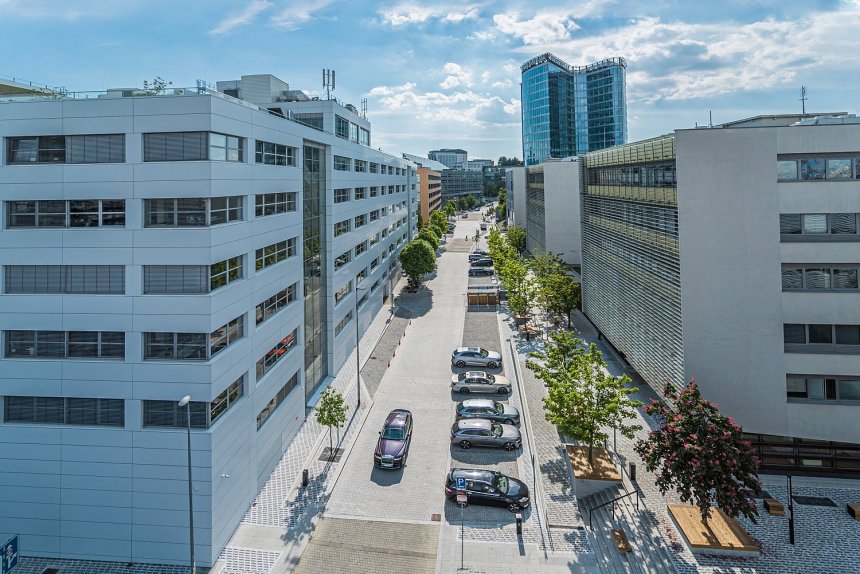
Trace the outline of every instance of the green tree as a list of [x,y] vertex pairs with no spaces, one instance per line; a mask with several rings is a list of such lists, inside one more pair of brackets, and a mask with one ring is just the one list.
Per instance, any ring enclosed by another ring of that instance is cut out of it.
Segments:
[[581,308],[581,284],[568,275],[561,273],[553,273],[536,280],[537,284],[537,298],[548,313],[562,315],[566,318],[568,328],[571,328],[571,314],[573,310]]
[[425,223],[419,209],[417,216],[417,225],[418,229],[420,229],[424,227]]
[[172,85],[172,81],[166,81],[159,76],[157,76],[150,82],[143,80],[143,90],[146,95],[159,95],[165,92],[168,86]]
[[453,202],[447,202],[444,209],[446,213],[449,217],[452,217],[456,215],[457,208],[456,207]]
[[503,256],[500,266],[495,268],[500,280],[506,289],[508,298],[508,305],[515,315],[528,316],[534,304],[536,294],[534,282],[525,263],[520,256]]
[[634,449],[642,458],[648,471],[656,473],[656,483],[662,494],[671,489],[677,491],[682,501],[695,504],[699,509],[703,520],[707,524],[712,502],[716,503],[728,516],[735,517],[742,515],[755,522],[758,515],[756,504],[750,493],[758,493],[761,487],[757,472],[758,463],[749,441],[744,439],[742,428],[730,417],[722,415],[714,404],[702,398],[694,380],[679,392],[667,382],[663,391],[664,398],[645,407],[645,412],[657,420],[659,427],[651,431],[648,437],[637,442]]
[[424,241],[435,251],[439,244],[440,238],[436,234],[432,227],[433,226],[427,226],[419,231],[417,238],[417,240]]
[[507,240],[518,252],[522,253],[526,247],[526,232],[524,228],[514,225],[510,225],[507,230]]
[[400,260],[403,272],[409,279],[410,283],[415,286],[420,285],[421,279],[424,274],[432,272],[436,267],[436,258],[434,250],[425,241],[416,239],[404,246],[399,255]]
[[443,229],[443,230],[447,230],[448,223],[446,214],[441,212],[437,210],[430,214],[430,224],[434,225]]
[[462,196],[461,196],[457,198],[457,204],[458,208],[460,211],[464,211],[467,207],[466,199]]
[[605,429],[612,428],[631,440],[640,426],[626,422],[635,418],[640,402],[629,397],[639,389],[627,385],[632,381],[625,375],[614,377],[609,373],[600,352],[592,342],[587,351],[582,348],[582,341],[565,330],[551,334],[544,353],[533,355],[543,361],[527,360],[527,367],[548,386],[548,396],[543,399],[546,420],[558,426],[561,433],[589,446],[589,463],[593,463],[593,449],[609,437]]
[[465,198],[467,208],[470,209],[476,206],[477,202],[476,198],[472,195],[467,195]]
[[319,424],[328,428],[330,446],[329,447],[330,456],[333,456],[332,432],[332,428],[337,427],[341,427],[346,421],[346,413],[349,407],[344,402],[343,396],[331,387],[328,387],[322,394],[316,408],[316,419]]
[[[555,254],[541,250],[536,250],[529,262],[529,266],[535,276],[539,281],[542,276],[568,272],[573,269],[573,266],[564,262],[559,254]],[[513,225],[512,228],[521,229]],[[510,241],[510,229],[508,237]]]

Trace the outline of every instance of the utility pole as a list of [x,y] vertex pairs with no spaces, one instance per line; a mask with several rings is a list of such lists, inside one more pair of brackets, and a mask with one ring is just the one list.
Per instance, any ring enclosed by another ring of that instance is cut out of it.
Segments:
[[807,99],[806,95],[807,91],[807,90],[806,86],[801,86],[801,96],[800,100],[802,103],[802,112],[805,116],[805,103]]

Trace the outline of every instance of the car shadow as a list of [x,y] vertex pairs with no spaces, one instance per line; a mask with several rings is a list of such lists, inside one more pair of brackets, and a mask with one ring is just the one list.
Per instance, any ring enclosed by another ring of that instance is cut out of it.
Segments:
[[383,487],[396,485],[401,482],[405,466],[395,469],[381,469],[374,465],[370,478],[371,481],[376,484]]
[[508,451],[502,448],[482,447],[473,447],[469,449],[463,449],[457,445],[452,443],[450,447],[451,460],[468,465],[470,467],[492,465],[496,465],[507,462],[515,462],[521,453],[523,448],[519,448],[512,451]]
[[[459,526],[462,521],[471,528],[494,529],[502,526],[515,524],[516,514],[511,512],[505,507],[470,503],[463,509],[459,508],[455,501],[446,498],[446,502],[444,507],[445,521],[452,525]],[[524,521],[528,521],[531,516],[531,506],[521,510]]]
[[459,402],[468,399],[478,399],[478,398],[495,400],[502,402],[508,402],[511,393],[502,394],[496,393],[470,393],[464,394],[452,390],[450,393],[452,400]]

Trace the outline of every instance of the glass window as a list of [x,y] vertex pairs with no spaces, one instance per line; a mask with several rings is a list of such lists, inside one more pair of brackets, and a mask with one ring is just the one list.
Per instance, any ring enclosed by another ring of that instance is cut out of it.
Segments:
[[150,133],[144,134],[144,162],[163,161],[190,161],[207,159],[207,142],[208,136],[207,132],[174,132],[170,133]]
[[[161,265],[144,265],[144,294],[199,294],[208,292],[211,280],[211,266],[199,265],[184,266],[180,265],[165,266]],[[241,256],[240,259],[240,273],[241,277]]]
[[144,336],[144,360],[207,360],[207,333],[176,333],[146,332]]
[[790,181],[798,179],[798,168],[796,160],[781,160],[777,162],[777,179],[783,181]]
[[334,226],[334,237],[337,237],[346,233],[350,231],[351,224],[350,220],[343,220],[345,221],[337,222]]
[[237,402],[244,394],[244,385],[245,375],[243,374],[227,388],[211,401],[209,408],[209,413],[210,425],[215,422],[218,418]]
[[335,294],[335,303],[338,304],[350,293],[352,292],[353,285],[352,280],[342,286]]
[[5,331],[5,356],[11,358],[95,358],[124,359],[124,352],[125,334],[121,332],[75,331],[66,332],[59,331]]
[[802,180],[821,180],[825,179],[825,160],[820,158],[812,158],[800,160],[800,172]]
[[180,407],[175,400],[166,401],[160,400],[143,400],[143,427],[187,428],[188,422],[188,417],[190,413],[190,427],[195,428],[207,428],[207,413],[208,403],[200,401],[191,401],[187,407]]
[[782,289],[803,289],[803,273],[802,269],[793,268],[789,269],[782,269]]
[[110,226],[125,226],[125,200],[71,200],[67,201],[57,200],[6,201],[6,209],[7,213],[6,224],[8,228],[33,227],[87,227]]
[[827,215],[825,214],[803,214],[803,233],[808,234],[826,234],[828,230]]
[[833,268],[831,277],[833,289],[858,289],[858,274],[856,268]]
[[296,372],[276,394],[272,399],[257,415],[257,431],[261,428],[270,417],[284,401],[291,391],[298,386],[298,372]]
[[344,118],[338,115],[335,115],[335,136],[345,139],[349,139],[350,122]]
[[217,133],[209,133],[209,159],[216,161],[241,162],[244,160],[243,155],[243,139],[235,136]]
[[243,256],[238,256],[210,265],[210,292],[228,284],[243,278]]
[[860,380],[838,380],[838,391],[840,400],[852,400],[856,401],[860,400]]
[[360,145],[370,146],[370,131],[364,128],[360,128]]
[[806,344],[806,330],[804,324],[784,324],[784,344]]
[[360,255],[366,251],[367,249],[367,240],[356,245],[354,250],[355,252],[356,257]]
[[210,333],[209,340],[209,355],[212,357],[243,336],[244,314],[240,316]]
[[283,213],[296,211],[296,192],[287,192],[284,193],[257,194],[255,197],[255,217],[261,217]]
[[333,157],[334,165],[334,169],[340,171],[349,171],[351,162],[350,158],[335,155]]
[[856,325],[835,325],[835,341],[837,345],[860,345],[860,326]]
[[787,395],[788,397],[797,398],[807,398],[806,379],[803,377],[789,375],[786,377]]
[[857,234],[856,221],[856,217],[854,213],[832,213],[830,216],[830,233],[835,234]]
[[358,130],[358,126],[353,123],[349,123],[349,139],[352,141],[357,143],[359,141]]
[[33,136],[21,138],[7,138],[7,163],[12,164],[47,163],[120,163],[125,161],[125,134],[99,134],[97,135],[50,136]]
[[256,380],[259,382],[261,378],[295,346],[297,342],[297,330],[294,330],[281,340],[273,348],[257,361],[256,366]]
[[243,196],[232,196],[230,197],[217,197],[209,199],[210,207],[210,225],[216,225],[236,221],[241,221],[243,218]]
[[287,146],[282,144],[278,144],[262,141],[257,141],[255,145],[255,159],[256,163],[281,166],[296,166],[296,148]]
[[348,188],[343,188],[339,189],[334,189],[334,203],[339,204],[337,203],[342,203],[350,201],[350,195],[351,190]]
[[352,252],[348,251],[343,253],[334,260],[334,268],[335,270],[339,269],[351,261],[351,253]]
[[276,264],[286,259],[295,255],[296,238],[293,238],[271,245],[256,250],[256,270],[259,271],[265,268]]
[[256,322],[257,326],[273,316],[292,302],[296,300],[297,282],[282,290],[257,305],[255,309]]
[[379,167],[378,163],[373,162],[369,162],[369,172],[372,173],[377,173]]
[[366,225],[367,221],[367,216],[366,214],[362,214],[355,217],[355,228],[358,228],[363,226]]
[[352,319],[352,311],[350,311],[336,324],[334,332],[335,336],[339,335]]
[[120,399],[44,397],[6,396],[4,400],[4,423],[15,423],[57,424],[91,426],[111,426],[120,427],[124,426],[124,401]]
[[355,192],[354,196],[355,200],[365,199],[367,192],[367,188],[365,187],[359,187],[354,189]]
[[828,324],[808,324],[809,338],[809,344],[833,344],[833,326]]
[[852,163],[850,159],[827,159],[827,180],[836,180],[851,179],[852,175],[851,164]]
[[805,288],[810,289],[831,289],[830,273],[832,271],[828,268],[812,268],[810,269],[805,269]]

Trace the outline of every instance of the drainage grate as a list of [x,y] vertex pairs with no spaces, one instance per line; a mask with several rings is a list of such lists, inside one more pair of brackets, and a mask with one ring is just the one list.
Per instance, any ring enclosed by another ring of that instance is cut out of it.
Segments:
[[793,500],[799,504],[804,505],[820,506],[829,507],[834,507],[838,506],[829,498],[825,497],[801,496],[793,496]]
[[431,515],[431,521],[436,522],[440,522],[441,520],[441,514],[436,513]]
[[340,448],[334,449],[333,453],[329,447],[325,447],[322,452],[318,460],[324,462],[339,463],[345,449]]

